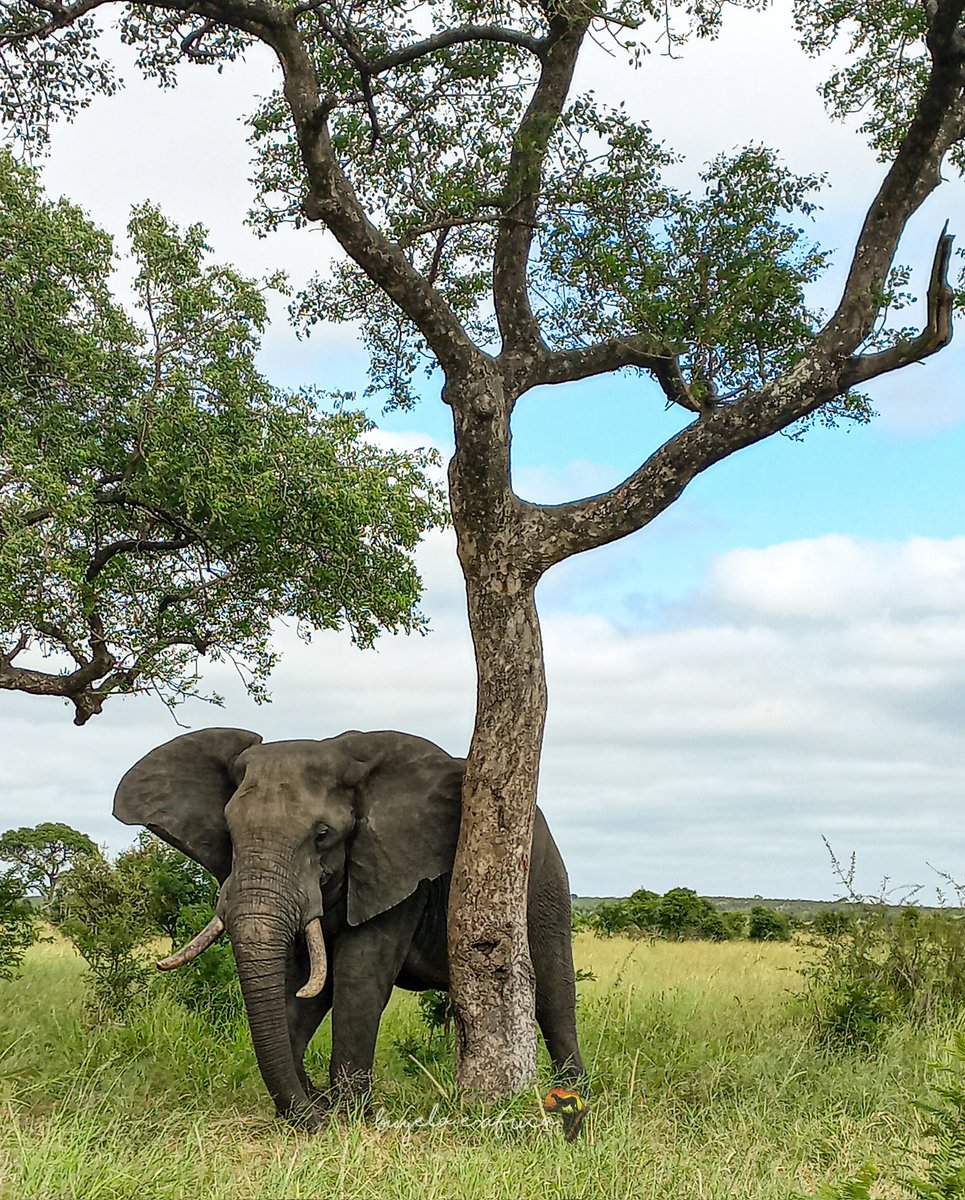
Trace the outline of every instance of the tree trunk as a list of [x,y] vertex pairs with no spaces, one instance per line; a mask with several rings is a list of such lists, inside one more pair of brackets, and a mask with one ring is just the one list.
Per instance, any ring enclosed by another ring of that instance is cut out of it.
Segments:
[[540,754],[546,709],[546,691],[541,639],[533,592],[539,575],[522,554],[524,511],[509,487],[509,416],[499,383],[490,379],[476,396],[454,406],[457,450],[450,466],[450,492],[460,560],[464,572],[477,667],[476,721],[463,784],[463,815],[452,880],[449,909],[450,983],[457,1035],[457,1078],[461,1089],[490,1099],[523,1090],[535,1082],[535,991],[527,934],[527,887]]

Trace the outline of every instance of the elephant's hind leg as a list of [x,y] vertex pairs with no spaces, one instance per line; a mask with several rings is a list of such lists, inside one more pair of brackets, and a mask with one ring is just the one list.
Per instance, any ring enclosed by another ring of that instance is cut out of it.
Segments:
[[[569,914],[570,910],[569,894],[548,897],[545,893],[530,899],[529,927],[530,947],[536,983],[536,1017],[553,1064],[555,1076],[562,1082],[572,1082],[584,1074],[575,1018],[576,992]],[[560,918],[561,909],[566,915],[565,925]]]

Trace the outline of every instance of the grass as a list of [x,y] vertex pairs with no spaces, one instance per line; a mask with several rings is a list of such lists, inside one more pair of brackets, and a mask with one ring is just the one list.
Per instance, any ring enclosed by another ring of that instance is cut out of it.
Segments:
[[[914,1125],[907,1101],[924,1092],[927,1066],[950,1036],[947,1027],[925,1035],[899,1028],[875,1056],[832,1056],[815,1044],[797,998],[801,950],[790,944],[649,943],[578,936],[576,961],[597,977],[580,985],[579,1019],[591,1084],[592,1115],[579,1142],[566,1145],[556,1119],[542,1116],[539,1091],[498,1106],[464,1108],[454,1094],[452,1065],[438,1040],[414,1062],[404,1048],[425,1041],[414,997],[397,992],[383,1021],[376,1067],[375,1121],[340,1121],[311,1136],[276,1122],[256,1069],[245,1025],[221,1034],[162,996],[126,1025],[93,1032],[84,1026],[82,964],[62,941],[32,949],[20,980],[0,984],[0,1199],[262,1200],[301,1197],[355,1200],[703,1200],[784,1200],[846,1176],[873,1157],[887,1179],[906,1160]],[[325,1034],[312,1051],[311,1071],[324,1080]],[[882,1200],[899,1194],[877,1185]]]

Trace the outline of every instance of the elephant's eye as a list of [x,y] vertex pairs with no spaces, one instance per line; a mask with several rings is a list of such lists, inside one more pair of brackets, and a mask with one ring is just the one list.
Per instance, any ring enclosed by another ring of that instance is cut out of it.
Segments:
[[329,831],[326,826],[316,830],[314,841],[315,846],[317,850],[322,850],[324,847],[324,843]]

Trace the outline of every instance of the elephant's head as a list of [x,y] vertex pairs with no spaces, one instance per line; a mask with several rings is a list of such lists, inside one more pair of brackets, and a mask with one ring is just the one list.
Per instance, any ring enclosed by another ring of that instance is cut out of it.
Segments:
[[207,930],[160,966],[177,967],[202,951],[227,927],[234,949],[259,1066],[278,1105],[297,1108],[304,1094],[296,1075],[286,1024],[286,965],[302,935],[310,951],[310,969],[296,994],[304,998],[316,995],[324,985],[327,968],[321,922],[327,908],[344,905],[344,920],[356,926],[401,902],[425,879],[434,879],[451,869],[458,834],[463,763],[424,739],[394,732],[348,733],[322,741],[304,740],[264,744],[258,734],[235,729],[210,729],[182,735],[150,752],[125,774],[115,795],[114,813],[122,822],[144,825],[207,868],[221,883],[217,914]]

